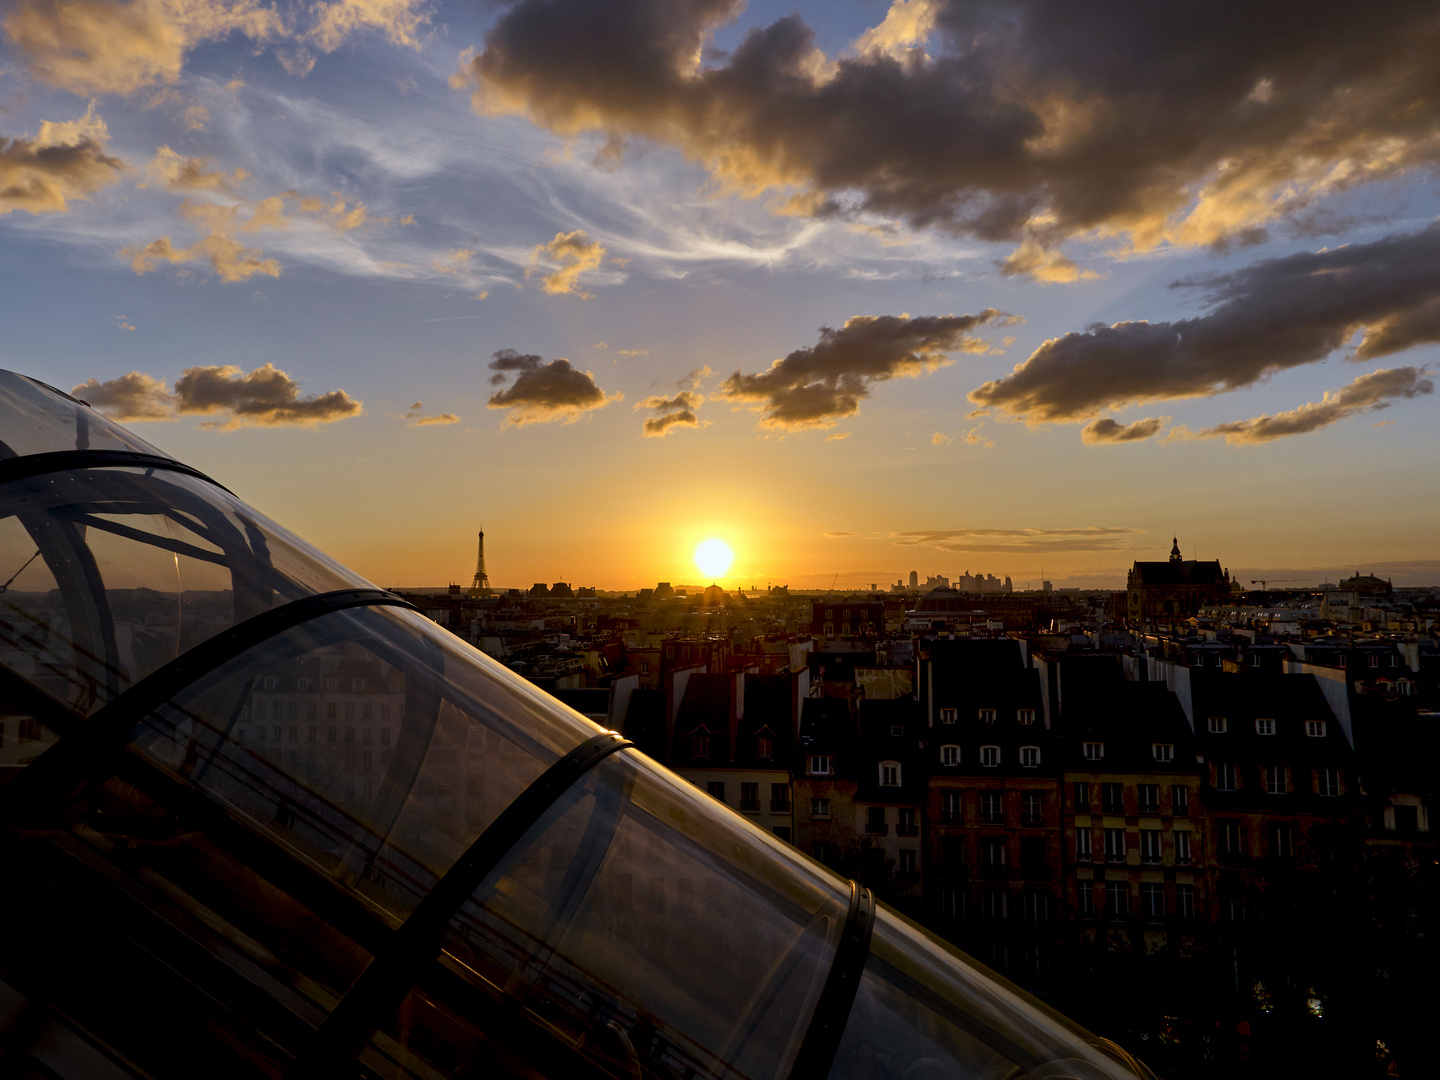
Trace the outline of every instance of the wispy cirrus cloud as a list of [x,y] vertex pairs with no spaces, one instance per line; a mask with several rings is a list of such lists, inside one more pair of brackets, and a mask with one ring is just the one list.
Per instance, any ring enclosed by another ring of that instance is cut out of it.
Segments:
[[1140,534],[1143,530],[1125,527],[1088,526],[1068,529],[1038,529],[1034,528],[1002,529],[978,528],[931,530],[910,530],[889,534],[896,545],[903,546],[924,546],[946,551],[971,553],[1046,554],[1065,552],[1121,551],[1131,547],[1129,537]]

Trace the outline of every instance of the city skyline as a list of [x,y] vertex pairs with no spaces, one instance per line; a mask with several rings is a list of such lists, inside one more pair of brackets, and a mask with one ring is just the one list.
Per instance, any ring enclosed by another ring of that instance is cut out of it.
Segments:
[[1202,4],[1074,16],[1042,1],[997,11],[935,0],[778,3],[531,0],[482,6],[423,0],[54,0],[17,0],[0,20],[0,273],[8,325],[0,363],[82,396],[381,584],[467,584],[483,519],[496,584],[566,581],[617,591],[696,579],[695,546],[717,536],[736,554],[720,584],[884,589],[900,575],[982,573],[1059,587],[1119,588],[1132,561],[1164,558],[1175,535],[1186,558],[1219,559],[1239,579],[1332,581],[1359,570],[1416,586],[1440,581],[1434,255],[1440,253],[1433,74],[1436,16],[1400,4],[1259,18]]

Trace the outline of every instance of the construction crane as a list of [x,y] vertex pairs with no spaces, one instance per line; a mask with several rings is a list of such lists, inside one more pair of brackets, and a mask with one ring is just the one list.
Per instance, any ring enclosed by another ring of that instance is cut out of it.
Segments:
[[1283,583],[1293,583],[1305,579],[1253,579],[1249,582],[1253,585],[1259,583],[1263,589],[1267,589],[1270,582]]

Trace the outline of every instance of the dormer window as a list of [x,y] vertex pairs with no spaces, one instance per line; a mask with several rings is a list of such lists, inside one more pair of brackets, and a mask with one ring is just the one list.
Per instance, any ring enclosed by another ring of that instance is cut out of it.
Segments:
[[276,689],[278,685],[278,678],[273,676],[267,676],[262,679],[263,690],[272,691]]
[[1035,710],[1031,709],[1019,709],[1017,712],[1017,722],[1022,725],[1033,725],[1035,721]]
[[994,745],[989,745],[980,747],[980,757],[982,766],[988,768],[998,767],[1001,759],[1001,747]]
[[757,734],[757,758],[761,760],[770,760],[773,756],[773,735],[767,730]]
[[702,727],[696,729],[692,734],[692,759],[707,759],[710,755],[710,736],[707,728]]
[[880,786],[892,787],[899,786],[901,782],[901,767],[898,762],[888,761],[879,763]]
[[1226,717],[1222,716],[1213,716],[1208,718],[1207,727],[1210,734],[1225,734],[1228,728],[1228,722]]
[[1040,748],[1036,746],[1022,746],[1020,749],[1020,762],[1022,767],[1027,768],[1035,768],[1039,766],[1040,762]]
[[832,775],[834,771],[833,766],[833,757],[829,755],[810,755],[808,759],[808,766],[807,770],[810,775],[823,776]]
[[978,712],[979,719],[982,723],[993,724],[996,722],[996,710],[992,708],[981,708]]
[[955,724],[957,721],[957,709],[953,708],[940,708],[940,720],[942,724]]
[[1326,722],[1323,720],[1306,720],[1305,725],[1306,735],[1309,737],[1324,738],[1326,734]]
[[1255,722],[1255,729],[1257,734],[1263,736],[1271,736],[1275,735],[1275,723],[1274,719],[1257,719]]
[[1104,755],[1104,747],[1103,742],[1092,742],[1088,741],[1083,743],[1083,754],[1085,759],[1095,761],[1103,759]]
[[1173,744],[1165,743],[1154,743],[1152,746],[1152,755],[1157,762],[1172,762],[1174,755],[1174,749]]
[[948,767],[957,766],[960,762],[960,746],[952,744],[942,745],[940,752],[941,764]]
[[296,687],[298,691],[308,691],[310,688],[311,680],[307,678],[301,678],[296,680]]

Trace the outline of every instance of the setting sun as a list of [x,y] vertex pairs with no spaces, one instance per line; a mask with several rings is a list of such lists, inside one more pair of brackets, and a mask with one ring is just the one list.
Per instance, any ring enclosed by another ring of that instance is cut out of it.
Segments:
[[733,560],[733,554],[729,546],[723,541],[717,538],[711,538],[701,543],[694,552],[694,562],[703,574],[713,579],[722,577],[730,567]]

